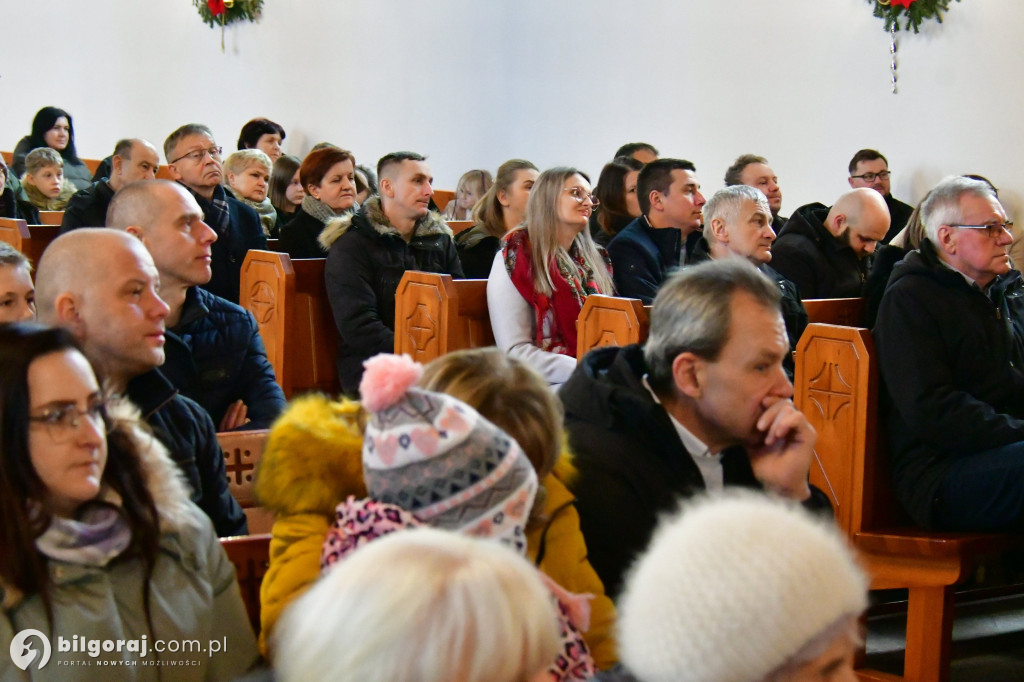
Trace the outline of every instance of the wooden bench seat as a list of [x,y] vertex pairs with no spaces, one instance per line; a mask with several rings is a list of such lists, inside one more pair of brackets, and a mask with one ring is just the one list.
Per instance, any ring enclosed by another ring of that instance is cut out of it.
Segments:
[[396,294],[395,339],[395,354],[409,354],[415,360],[424,364],[451,351],[494,345],[494,340],[487,309],[486,280],[456,280],[446,274],[407,271],[400,282]]
[[285,395],[290,398],[302,392],[319,391],[333,396],[339,389],[335,361],[337,334],[324,283],[324,259],[291,259],[288,254],[261,250],[250,250],[243,263],[241,277],[240,304],[255,316],[272,366]]
[[[1017,536],[992,534],[936,533],[913,527],[892,492],[885,450],[881,445],[878,417],[879,379],[873,341],[867,329],[823,324],[810,324],[797,349],[795,401],[818,431],[817,460],[812,466],[811,481],[831,497],[838,524],[849,537],[863,559],[873,589],[908,588],[907,636],[903,679],[915,682],[943,682],[949,679],[954,586],[968,576],[980,557],[1024,545],[1024,539]],[[862,671],[862,679],[893,679],[871,671]]]
[[29,258],[34,267],[38,265],[38,261],[45,249],[59,234],[59,225],[29,225],[23,220],[18,219],[0,218],[0,240],[9,244]]

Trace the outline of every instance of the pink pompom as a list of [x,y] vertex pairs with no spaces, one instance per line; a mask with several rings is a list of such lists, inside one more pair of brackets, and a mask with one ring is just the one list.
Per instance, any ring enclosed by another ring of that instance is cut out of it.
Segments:
[[420,377],[423,371],[423,366],[413,360],[407,355],[380,354],[364,361],[364,372],[360,385],[360,392],[364,407],[373,412],[377,412],[394,404],[403,397],[405,393]]

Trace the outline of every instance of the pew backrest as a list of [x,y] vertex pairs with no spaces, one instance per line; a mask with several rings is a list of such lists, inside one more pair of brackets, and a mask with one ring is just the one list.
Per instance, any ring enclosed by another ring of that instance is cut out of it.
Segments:
[[228,558],[235,566],[237,580],[245,607],[254,633],[259,634],[261,625],[260,614],[260,586],[269,567],[269,552],[271,537],[270,533],[254,535],[222,538],[220,542]]
[[493,345],[494,341],[487,309],[486,280],[454,280],[450,275],[415,271],[406,271],[396,291],[395,340],[395,354],[409,354],[417,362],[426,363],[451,351]]
[[228,480],[229,491],[246,513],[250,535],[270,532],[273,523],[274,515],[268,510],[260,506],[254,491],[256,473],[265,447],[268,434],[267,430],[223,432],[217,434],[218,443],[225,457],[225,469]]
[[601,346],[624,346],[645,341],[649,330],[650,308],[644,306],[641,300],[599,295],[594,294],[587,297],[577,320],[577,359],[581,359],[590,351]]
[[62,222],[64,214],[64,211],[47,211],[39,210],[40,222],[45,225],[53,225],[60,226]]
[[9,244],[29,258],[34,267],[38,266],[39,259],[46,248],[59,234],[59,225],[29,225],[23,220],[18,219],[0,218],[0,240]]
[[433,200],[439,211],[443,212],[450,201],[454,200],[455,196],[455,191],[434,189],[433,192]]
[[851,327],[860,327],[863,322],[866,301],[862,298],[839,298],[837,299],[808,299],[802,301],[811,323],[821,323],[839,325]]
[[450,220],[446,223],[452,231],[454,236],[471,228],[476,224],[471,220]]

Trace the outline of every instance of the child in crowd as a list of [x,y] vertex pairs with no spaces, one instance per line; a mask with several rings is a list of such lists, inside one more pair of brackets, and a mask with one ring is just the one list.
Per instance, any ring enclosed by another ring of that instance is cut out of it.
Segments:
[[523,558],[498,544],[425,527],[384,537],[362,549],[335,568],[289,610],[282,622],[277,671],[280,682],[327,680],[362,682],[392,682],[398,680],[457,680],[461,682],[529,682],[546,679],[545,666],[559,653],[560,639],[550,594],[536,572]]
[[664,520],[647,551],[633,568],[620,602],[620,638],[624,668],[597,677],[603,682],[652,682],[745,680],[761,682],[788,682],[808,680],[854,681],[853,657],[861,642],[859,619],[867,604],[867,579],[835,526],[815,518],[798,505],[748,491],[735,492],[694,498],[675,516]]
[[75,186],[64,178],[63,168],[64,161],[58,152],[47,146],[31,150],[25,159],[26,171],[21,179],[22,193],[19,199],[19,209],[26,220],[31,224],[39,224],[39,211],[62,211],[76,191]]
[[472,170],[465,173],[460,179],[457,185],[455,198],[448,203],[444,214],[445,220],[471,220],[474,206],[493,184],[492,174],[485,170]]
[[269,194],[270,201],[277,212],[277,230],[280,231],[281,227],[295,217],[305,195],[300,178],[299,169],[301,165],[301,160],[295,156],[285,155],[274,162],[271,176]]
[[264,234],[271,238],[277,235],[277,213],[267,195],[269,186],[272,163],[268,155],[258,149],[245,149],[231,154],[225,161],[224,169],[228,185],[236,198],[253,208],[259,215]]
[[0,324],[35,319],[35,292],[31,274],[31,265],[25,256],[7,243],[0,242]]

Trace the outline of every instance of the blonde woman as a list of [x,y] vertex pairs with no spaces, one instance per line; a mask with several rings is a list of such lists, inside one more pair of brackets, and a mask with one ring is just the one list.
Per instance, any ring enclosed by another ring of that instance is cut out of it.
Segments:
[[462,175],[457,185],[455,198],[448,203],[444,214],[445,220],[467,220],[471,219],[473,208],[493,184],[493,178],[488,170],[471,170]]
[[493,263],[488,279],[487,292],[492,328],[497,346],[533,367],[551,384],[558,385],[565,382],[576,366],[576,320],[586,297],[591,294],[614,295],[610,263],[603,249],[595,244],[588,230],[589,219],[598,201],[594,196],[587,176],[574,168],[555,167],[540,174],[531,192],[527,207],[525,223],[508,233]]

